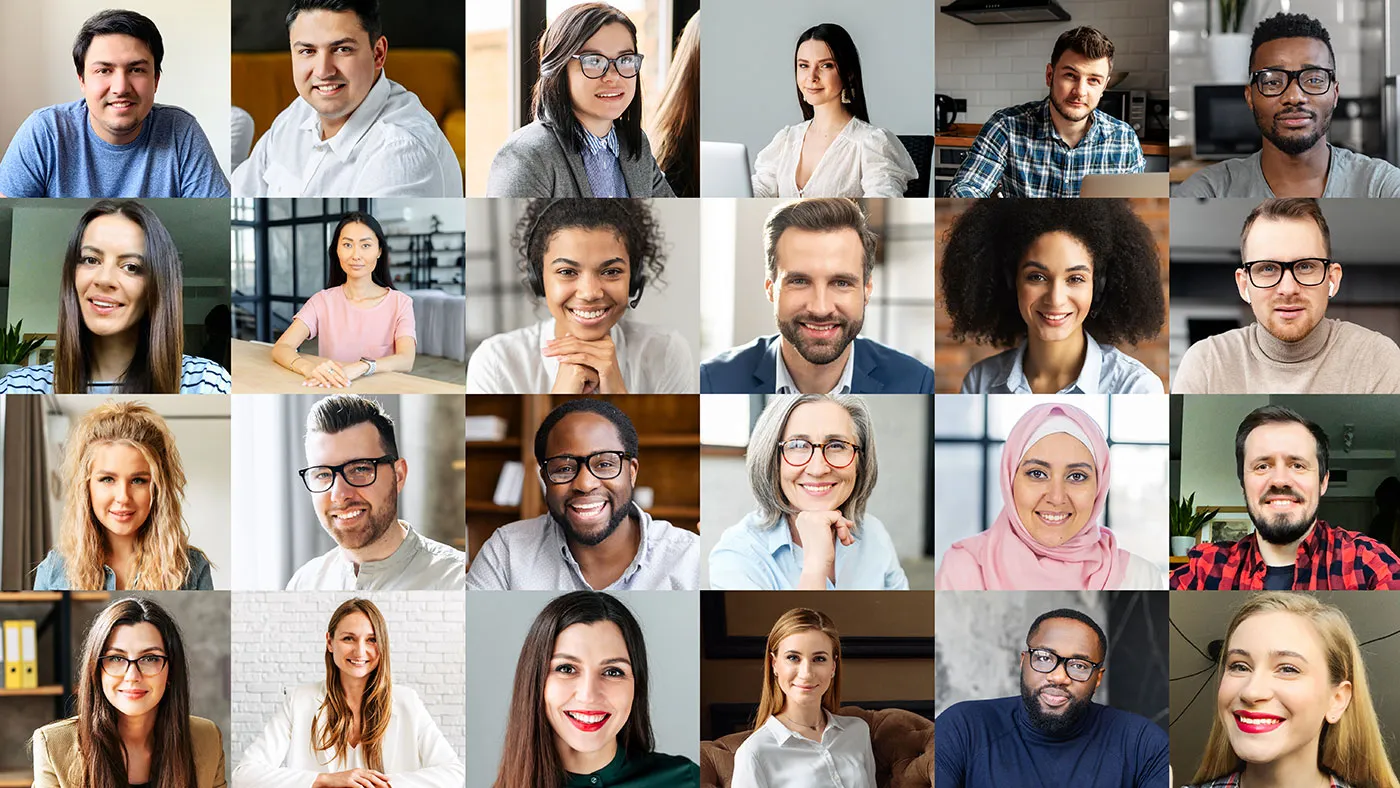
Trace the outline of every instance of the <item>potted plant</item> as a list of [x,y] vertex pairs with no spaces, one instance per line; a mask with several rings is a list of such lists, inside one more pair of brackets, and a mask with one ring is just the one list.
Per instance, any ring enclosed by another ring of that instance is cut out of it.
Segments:
[[1212,73],[1216,82],[1224,84],[1237,84],[1247,78],[1249,71],[1249,52],[1251,41],[1251,33],[1242,29],[1250,0],[1217,0],[1218,9],[1219,29],[1209,34],[1208,45]]
[[1195,546],[1198,535],[1204,526],[1216,517],[1220,510],[1216,508],[1197,512],[1194,502],[1194,492],[1188,497],[1171,502],[1169,523],[1170,533],[1170,551],[1172,556],[1186,556],[1191,548]]
[[29,356],[44,343],[43,337],[34,337],[23,341],[22,320],[0,333],[0,376],[25,366]]

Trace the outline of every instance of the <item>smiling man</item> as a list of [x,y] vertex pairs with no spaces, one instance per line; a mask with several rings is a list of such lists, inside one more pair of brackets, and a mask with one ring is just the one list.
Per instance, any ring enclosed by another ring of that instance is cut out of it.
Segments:
[[766,259],[765,290],[773,308],[780,334],[761,337],[746,345],[729,350],[700,365],[700,393],[794,394],[799,393],[859,394],[886,393],[933,393],[933,372],[919,360],[867,338],[859,337],[873,285],[872,272],[878,238],[869,228],[864,213],[855,201],[843,198],[797,200],[777,206],[766,219],[764,234]]
[[1361,534],[1332,526],[1315,516],[1329,481],[1329,439],[1321,427],[1288,408],[1270,405],[1253,410],[1238,426],[1235,443],[1237,470],[1248,513],[1257,531],[1235,543],[1203,543],[1190,551],[1188,563],[1175,569],[1170,580],[1171,590],[1343,590],[1400,589],[1400,559],[1384,544]]
[[1400,393],[1400,349],[1391,338],[1349,322],[1324,317],[1330,300],[1340,292],[1342,265],[1331,260],[1330,230],[1316,199],[1268,199],[1249,213],[1241,233],[1241,264],[1234,274],[1239,297],[1252,308],[1256,323],[1203,339],[1187,349],[1172,380],[1173,394]]
[[181,108],[154,103],[165,50],[160,32],[149,18],[129,10],[105,10],[88,19],[78,33],[71,53],[84,99],[37,110],[21,125],[0,163],[0,196],[90,198],[113,197],[229,197],[229,186],[209,142],[193,116]]
[[582,398],[565,401],[545,417],[534,436],[534,452],[548,513],[533,519],[512,523],[495,530],[475,557],[466,581],[472,590],[697,590],[699,583],[698,535],[652,517],[633,501],[633,492],[640,465],[638,434],[630,419],[610,401]]

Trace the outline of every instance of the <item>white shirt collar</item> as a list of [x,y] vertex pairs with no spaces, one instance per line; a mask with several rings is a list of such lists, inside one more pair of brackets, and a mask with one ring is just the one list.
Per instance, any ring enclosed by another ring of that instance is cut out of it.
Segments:
[[386,69],[381,69],[374,85],[361,103],[351,114],[337,133],[329,139],[321,140],[321,117],[313,110],[299,128],[311,134],[312,146],[324,144],[343,162],[349,158],[356,145],[368,132],[388,102],[391,88]]
[[[557,378],[559,363],[555,357],[542,355],[547,343],[555,338],[555,320],[551,317],[546,319],[539,324],[539,348],[543,364],[548,380],[548,386],[551,391]],[[627,366],[627,351],[625,333],[622,329],[623,316],[610,330],[610,336],[615,346],[615,354],[618,368],[624,380],[629,380]]]
[[[781,347],[781,343],[786,340],[779,339],[779,345],[776,356],[775,394],[797,394],[802,393],[794,381],[784,361]],[[849,347],[851,352],[848,357],[841,376],[833,389],[827,393],[831,395],[850,394],[852,389],[854,362],[857,344],[853,339]]]

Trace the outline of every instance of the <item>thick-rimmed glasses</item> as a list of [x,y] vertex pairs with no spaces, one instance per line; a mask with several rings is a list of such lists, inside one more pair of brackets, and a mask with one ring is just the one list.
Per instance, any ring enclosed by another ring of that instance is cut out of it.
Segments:
[[615,58],[608,58],[601,54],[590,54],[574,55],[570,57],[579,61],[584,76],[591,79],[600,79],[604,77],[610,67],[615,68],[619,76],[626,78],[635,78],[639,73],[644,56],[638,53],[627,53]]
[[1054,672],[1060,665],[1064,663],[1066,675],[1071,679],[1078,682],[1084,682],[1089,680],[1095,670],[1101,666],[1103,662],[1094,662],[1080,658],[1063,657],[1048,649],[1040,648],[1031,648],[1028,644],[1026,653],[1031,668],[1038,673],[1047,674]]
[[1326,93],[1333,85],[1335,73],[1333,69],[1316,67],[1293,71],[1280,69],[1262,69],[1251,74],[1251,82],[1262,95],[1269,97],[1278,96],[1285,92],[1292,81],[1296,80],[1303,92],[1312,95],[1320,95]]
[[597,479],[606,481],[618,477],[621,473],[626,461],[634,456],[628,453],[614,450],[594,452],[588,456],[562,455],[548,458],[541,463],[543,474],[547,481],[553,484],[565,484],[573,481],[583,467],[587,467],[590,473]]
[[134,659],[119,655],[107,655],[100,658],[99,663],[104,673],[115,678],[120,678],[126,675],[131,665],[135,665],[142,676],[150,677],[157,675],[163,671],[168,661],[166,656],[155,654],[147,654]]
[[307,489],[313,493],[325,492],[333,486],[335,477],[338,473],[352,487],[366,487],[372,485],[377,479],[377,469],[380,464],[396,462],[397,458],[387,454],[377,458],[361,458],[348,461],[339,465],[329,466],[312,466],[298,471]]
[[845,468],[853,462],[861,447],[845,441],[833,440],[822,443],[816,443],[803,439],[792,439],[778,443],[784,461],[791,466],[803,466],[809,462],[817,449],[821,449],[824,459],[828,466],[835,468]]
[[1304,258],[1290,262],[1263,260],[1241,263],[1252,285],[1259,288],[1270,288],[1278,285],[1286,272],[1291,271],[1295,280],[1299,285],[1312,287],[1320,285],[1326,280],[1328,267],[1333,263],[1327,258]]

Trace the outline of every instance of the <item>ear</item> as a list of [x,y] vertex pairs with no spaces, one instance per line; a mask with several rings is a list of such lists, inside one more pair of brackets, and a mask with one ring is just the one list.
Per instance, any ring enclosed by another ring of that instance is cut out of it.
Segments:
[[1329,296],[1335,295],[1340,289],[1340,284],[1343,274],[1342,266],[1339,264],[1333,264],[1328,269]]
[[1244,302],[1248,304],[1252,303],[1249,291],[1249,286],[1248,275],[1243,267],[1235,269],[1235,278],[1239,295]]
[[326,652],[331,654],[331,633],[327,632],[325,638],[326,636]]
[[630,477],[630,484],[634,486],[635,484],[639,468],[639,461],[637,458],[633,458],[629,461]]
[[1094,680],[1094,685],[1091,691],[1091,695],[1098,689],[1106,674],[1107,667],[1100,667]]
[[1047,88],[1050,88],[1053,80],[1054,67],[1054,63],[1047,63],[1045,70],[1045,83]]
[[775,297],[774,293],[775,283],[773,279],[765,279],[764,287],[767,298],[771,303],[775,301]]
[[1344,681],[1334,687],[1326,718],[1329,723],[1336,724],[1349,706],[1352,695],[1352,682]]
[[1247,83],[1243,89],[1244,97],[1247,105],[1253,114],[1253,92],[1251,84]]
[[399,457],[393,464],[396,476],[396,493],[401,493],[405,483],[407,475],[407,464],[405,459]]
[[388,46],[387,37],[381,35],[379,39],[373,44],[374,64],[376,70],[383,69],[386,61]]
[[864,287],[864,301],[867,306],[873,291],[873,274],[872,274],[868,276],[867,275]]
[[1327,490],[1330,479],[1330,469],[1328,473],[1322,477],[1319,490],[1319,496],[1325,495]]

